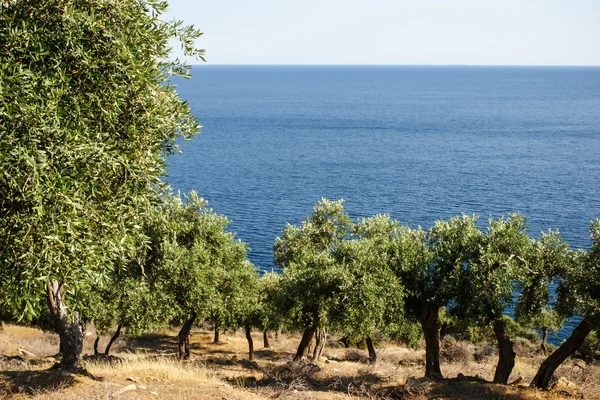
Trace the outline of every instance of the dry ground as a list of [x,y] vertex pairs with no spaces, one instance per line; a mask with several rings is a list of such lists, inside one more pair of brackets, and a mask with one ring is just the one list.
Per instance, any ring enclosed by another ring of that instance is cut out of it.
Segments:
[[[330,340],[324,352],[325,359],[316,364],[291,362],[295,347],[300,339],[300,335],[288,334],[271,340],[272,349],[262,349],[262,334],[255,333],[255,362],[247,362],[247,342],[241,332],[222,335],[223,343],[213,345],[210,331],[199,329],[194,331],[191,338],[192,356],[188,361],[175,360],[175,331],[158,332],[135,339],[119,339],[113,347],[113,358],[86,357],[85,366],[92,376],[66,375],[55,369],[50,369],[56,361],[52,356],[58,351],[57,335],[30,328],[6,325],[0,336],[0,398],[23,399],[321,399],[505,399],[509,400],[582,398],[600,399],[600,365],[586,365],[580,361],[570,360],[557,372],[571,382],[571,387],[556,388],[547,393],[526,388],[543,357],[527,346],[517,345],[518,359],[510,381],[523,376],[523,383],[511,386],[496,385],[486,382],[492,379],[496,358],[493,347],[448,341],[443,352],[443,373],[448,379],[442,382],[433,382],[420,378],[423,374],[423,351],[410,350],[393,343],[382,343],[378,349],[378,362],[373,366],[366,362],[366,351],[342,348],[335,340]],[[86,339],[85,354],[92,354],[92,336]],[[109,339],[104,337],[100,344],[101,351]],[[456,379],[459,373],[465,374],[465,379]],[[120,389],[133,389],[119,393]]]

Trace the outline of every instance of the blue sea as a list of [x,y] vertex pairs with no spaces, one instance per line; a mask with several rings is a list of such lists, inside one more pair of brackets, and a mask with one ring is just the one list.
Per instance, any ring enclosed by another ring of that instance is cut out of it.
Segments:
[[180,95],[188,102],[203,127],[201,135],[181,144],[183,154],[170,157],[167,180],[174,190],[196,190],[215,211],[231,218],[230,229],[251,246],[250,259],[261,270],[273,270],[272,244],[287,223],[300,224],[321,197],[346,200],[346,209],[355,219],[385,212],[409,226],[429,228],[435,220],[465,213],[481,215],[482,221],[518,211],[527,217],[532,238],[551,228],[559,230],[573,248],[589,247],[589,221],[600,215],[600,67],[482,67],[460,66],[217,66],[193,66],[192,79],[176,81]]

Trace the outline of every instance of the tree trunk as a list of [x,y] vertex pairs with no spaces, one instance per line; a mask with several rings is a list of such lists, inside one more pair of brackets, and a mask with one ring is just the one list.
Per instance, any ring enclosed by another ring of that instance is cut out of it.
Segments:
[[293,361],[299,361],[307,358],[308,351],[308,347],[315,333],[316,328],[312,327],[304,330],[302,338]]
[[373,342],[371,337],[367,337],[366,339],[367,349],[368,347],[369,358],[371,363],[375,363],[377,359],[377,357],[375,349],[373,345]]
[[268,332],[264,330],[263,335],[264,348],[268,349],[271,348],[269,339]]
[[190,316],[184,323],[178,334],[178,359],[189,359],[190,355],[189,338],[190,332],[196,318],[196,313],[192,312]]
[[547,355],[547,350],[546,345],[548,333],[548,327],[543,327],[541,328],[542,332],[542,336],[541,349],[544,355]]
[[215,324],[214,331],[214,339],[213,343],[218,344],[220,341],[220,333],[218,324]]
[[100,336],[97,335],[97,336],[94,342],[94,354],[95,356],[99,355],[98,345],[99,345]]
[[105,349],[104,355],[108,356],[111,348],[113,344],[117,339],[120,335],[122,327],[122,326],[123,325],[119,324],[116,331],[109,341]]
[[544,360],[539,369],[530,386],[543,389],[547,389],[551,378],[557,368],[582,345],[588,334],[592,331],[594,327],[590,321],[584,318],[574,330],[570,337],[557,349],[548,357]]
[[249,360],[252,361],[253,359],[254,348],[253,344],[253,340],[251,334],[251,329],[250,325],[245,325],[245,332],[246,338],[248,342],[249,350]]
[[319,361],[320,358],[323,350],[325,346],[327,337],[327,333],[325,329],[321,329],[317,331],[315,336],[316,340],[315,346],[312,358],[312,361],[315,362]]
[[55,280],[51,280],[47,283],[46,292],[48,305],[51,316],[54,320],[57,331],[59,335],[63,355],[60,364],[61,369],[78,372],[84,370],[81,366],[81,356],[83,348],[83,341],[84,337],[78,312],[73,312],[73,319],[69,318],[66,307],[64,303],[64,286]]
[[510,338],[506,329],[506,322],[502,320],[499,320],[494,323],[493,329],[497,340],[497,344],[499,352],[499,358],[494,377],[494,383],[507,384],[510,375],[514,367],[516,354],[513,348],[513,343]]
[[439,309],[435,308],[426,308],[421,314],[420,321],[425,338],[426,348],[426,367],[425,376],[428,378],[439,379],[443,378],[440,367],[439,355],[440,349],[440,332]]

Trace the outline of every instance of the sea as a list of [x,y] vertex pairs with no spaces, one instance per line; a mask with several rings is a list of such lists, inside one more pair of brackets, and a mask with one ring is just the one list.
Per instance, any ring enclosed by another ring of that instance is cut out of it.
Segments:
[[[216,212],[231,218],[229,229],[250,246],[249,259],[262,271],[274,270],[272,245],[287,223],[298,224],[309,215],[319,198],[344,199],[347,212],[355,219],[385,213],[410,226],[428,228],[437,220],[463,214],[479,214],[481,221],[518,212],[528,217],[529,235],[535,238],[548,229],[558,230],[574,249],[590,247],[588,227],[592,219],[600,216],[600,67],[390,66],[234,66],[200,65],[192,67],[192,79],[173,81],[203,127],[199,136],[180,144],[183,153],[168,157],[168,182],[175,191],[197,191]],[[572,329],[572,321],[551,340],[558,341]]]

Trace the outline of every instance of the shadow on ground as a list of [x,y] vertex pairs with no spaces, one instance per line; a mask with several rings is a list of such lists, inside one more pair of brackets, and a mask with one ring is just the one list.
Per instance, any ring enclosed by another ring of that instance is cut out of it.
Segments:
[[22,393],[32,395],[63,390],[71,386],[76,382],[76,378],[70,374],[66,374],[62,371],[58,369],[52,369],[41,371],[0,371],[0,396],[18,393]]
[[473,377],[463,377],[463,379],[430,380],[425,378],[411,378],[403,385],[390,384],[386,379],[372,373],[364,373],[360,375],[325,377],[319,376],[320,367],[310,363],[296,363],[290,362],[284,365],[262,368],[263,376],[260,380],[253,376],[245,376],[229,378],[228,382],[234,386],[257,389],[271,389],[278,393],[274,396],[285,398],[287,393],[295,393],[305,391],[332,392],[342,393],[358,398],[381,399],[449,399],[467,400],[484,399],[521,400],[531,399],[525,387],[514,387],[498,385]]
[[348,393],[349,394],[358,394],[364,392],[376,394],[379,389],[373,389],[374,385],[384,383],[383,379],[377,375],[369,373],[358,376],[340,376],[323,378],[317,375],[322,370],[318,365],[310,363],[299,363],[289,362],[283,365],[272,365],[262,368],[263,376],[260,380],[253,376],[241,377],[237,377],[229,379],[229,383],[238,387],[255,388],[270,388],[279,391],[283,394],[286,392],[296,392],[309,390],[314,391],[331,392],[331,391]]

